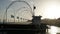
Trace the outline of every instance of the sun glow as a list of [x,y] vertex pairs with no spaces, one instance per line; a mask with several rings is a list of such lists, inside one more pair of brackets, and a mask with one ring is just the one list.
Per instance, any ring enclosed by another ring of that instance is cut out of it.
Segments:
[[45,14],[47,15],[45,16],[52,19],[56,18],[59,18],[60,16],[60,8],[58,6],[54,5],[47,7]]

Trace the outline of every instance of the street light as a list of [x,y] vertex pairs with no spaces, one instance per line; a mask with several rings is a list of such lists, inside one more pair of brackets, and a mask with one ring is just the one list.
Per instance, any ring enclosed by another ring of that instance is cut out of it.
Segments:
[[11,5],[12,5],[16,2],[22,2],[27,4],[31,10],[31,14],[32,13],[32,9],[30,5],[25,1],[13,1],[6,9],[6,23],[7,21],[7,11]]

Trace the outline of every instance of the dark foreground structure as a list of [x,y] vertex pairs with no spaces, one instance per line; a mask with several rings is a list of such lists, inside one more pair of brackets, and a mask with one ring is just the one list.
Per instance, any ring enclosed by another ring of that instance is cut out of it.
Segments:
[[39,23],[41,22],[41,16],[33,16],[32,23],[30,24],[25,25],[19,24],[0,24],[0,34],[46,34],[46,28],[47,28],[46,24]]

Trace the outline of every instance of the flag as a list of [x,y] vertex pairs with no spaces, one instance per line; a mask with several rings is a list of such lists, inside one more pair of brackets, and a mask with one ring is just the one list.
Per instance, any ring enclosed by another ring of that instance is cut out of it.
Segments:
[[16,18],[19,19],[19,17]]
[[13,14],[12,16],[11,14],[11,18],[14,18]]

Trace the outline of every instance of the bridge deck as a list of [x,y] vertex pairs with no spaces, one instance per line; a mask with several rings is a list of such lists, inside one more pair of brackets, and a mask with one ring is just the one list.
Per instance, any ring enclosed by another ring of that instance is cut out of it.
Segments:
[[[0,24],[0,32],[7,32],[7,34],[34,34],[42,31],[42,29],[36,29],[38,28],[34,25],[30,24],[25,25],[23,24],[24,25],[20,24]],[[42,28],[43,28],[43,27],[42,26]]]

